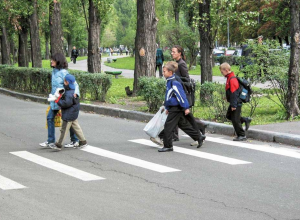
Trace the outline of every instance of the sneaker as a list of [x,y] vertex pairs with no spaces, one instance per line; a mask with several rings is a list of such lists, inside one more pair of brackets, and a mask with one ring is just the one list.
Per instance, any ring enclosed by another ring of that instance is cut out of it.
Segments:
[[61,151],[62,149],[62,147],[60,147],[53,143],[50,143],[49,146],[50,148],[56,150]]
[[235,138],[234,137],[233,141],[246,141],[247,140],[246,136],[239,136]]
[[154,143],[160,146],[163,146],[163,143],[161,139],[159,138],[155,138],[151,137],[150,140]]
[[252,119],[248,117],[247,119],[246,117],[245,126],[245,130],[247,131],[249,129],[251,121],[252,121]]
[[197,149],[198,148],[200,148],[203,144],[203,143],[206,138],[206,136],[205,135],[201,135],[198,141]]
[[38,144],[42,147],[49,147],[49,143],[47,141],[45,142]]
[[87,141],[86,140],[84,141],[79,141],[78,145],[76,146],[73,147],[78,149],[79,148],[83,148],[87,146]]
[[65,148],[75,148],[79,146],[79,144],[80,143],[76,142],[71,141],[69,144],[64,145]]
[[197,146],[198,145],[198,141],[195,141],[191,143],[190,146]]

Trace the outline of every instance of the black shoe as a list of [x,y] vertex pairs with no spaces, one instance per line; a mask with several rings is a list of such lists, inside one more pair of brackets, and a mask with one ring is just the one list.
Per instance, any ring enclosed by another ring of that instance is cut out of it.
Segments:
[[251,121],[252,121],[252,119],[248,117],[247,119],[246,117],[245,124],[245,130],[247,131],[249,129]]
[[247,140],[246,136],[239,136],[235,138],[234,137],[233,141],[246,141]]
[[173,151],[173,147],[169,148],[164,147],[160,149],[159,148],[158,152],[164,152]]
[[203,141],[207,138],[206,137],[205,135],[201,135],[198,141],[198,145],[197,148],[199,148],[203,145]]

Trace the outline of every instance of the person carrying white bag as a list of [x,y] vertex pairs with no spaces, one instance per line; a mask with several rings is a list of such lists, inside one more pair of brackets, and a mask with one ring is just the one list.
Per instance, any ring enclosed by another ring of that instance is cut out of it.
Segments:
[[[171,61],[165,65],[163,69],[163,73],[167,81],[167,87],[164,104],[165,108],[165,112],[168,116],[165,122],[163,134],[163,147],[157,151],[164,152],[173,151],[173,131],[177,125],[182,130],[188,135],[195,141],[198,141],[198,145],[197,148],[201,147],[205,138],[205,136],[201,134],[199,130],[193,127],[187,118],[190,113],[189,107],[190,106],[183,88],[181,83],[176,80],[174,73],[178,67],[178,63]],[[149,139],[154,142],[154,136]]]

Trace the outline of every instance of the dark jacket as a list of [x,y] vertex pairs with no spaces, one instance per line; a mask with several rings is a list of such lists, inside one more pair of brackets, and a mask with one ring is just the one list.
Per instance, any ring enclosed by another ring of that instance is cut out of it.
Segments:
[[156,65],[162,65],[164,61],[164,57],[162,49],[158,48],[156,52]]
[[79,100],[78,96],[76,99],[74,96],[74,91],[76,91],[71,89],[67,86],[65,86],[65,92],[64,94],[58,102],[57,104],[61,107],[62,113],[62,120],[67,121],[73,121],[77,119],[78,118],[80,106]]
[[164,104],[166,109],[169,110],[171,106],[172,107],[180,107],[185,110],[185,109],[189,109],[189,105],[190,106],[186,97],[186,95],[182,85],[179,81],[176,80],[175,74],[172,74],[174,75],[168,78],[167,79],[167,80],[165,100]]
[[71,53],[71,57],[73,57],[77,58],[79,54],[77,49],[72,49]]
[[226,77],[227,78],[226,85],[225,90],[226,88],[226,98],[229,103],[230,101],[230,106],[234,108],[237,108],[237,106],[241,106],[242,104],[242,102],[240,98],[239,99],[240,91],[240,86],[238,81],[236,77],[235,76],[234,72],[230,72]]
[[185,77],[189,78],[189,75],[187,66],[185,61],[182,58],[180,59],[177,61],[176,61],[178,64],[178,68],[175,72],[176,75],[180,77]]

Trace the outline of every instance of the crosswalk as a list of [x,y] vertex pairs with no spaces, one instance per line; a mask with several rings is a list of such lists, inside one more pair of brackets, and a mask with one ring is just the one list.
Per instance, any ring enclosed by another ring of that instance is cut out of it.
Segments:
[[[162,174],[169,173],[184,172],[184,170],[180,170],[179,167],[170,167],[165,164],[161,164],[155,163],[130,156],[118,153],[97,147],[91,146],[87,146],[79,151],[83,153],[87,153],[110,159],[119,163],[123,163],[129,166],[133,166]],[[27,151],[16,151],[14,152],[10,152],[10,154],[26,161],[31,162],[37,166],[42,166],[77,179],[83,181],[95,181],[104,180],[107,178],[92,174],[87,172],[70,166],[32,153]],[[221,144],[217,146],[224,146],[229,145],[235,147],[253,150],[292,158],[296,159],[300,159],[300,151],[284,148],[272,147],[264,145],[257,145],[249,143],[236,143],[226,139],[211,137],[207,137],[207,142]],[[183,147],[174,146],[174,153],[190,156],[197,158],[211,161],[215,163],[219,163],[237,166],[244,166],[251,165],[253,162],[230,157],[204,152],[200,149],[190,149]],[[6,176],[0,175],[0,189],[5,190],[16,190],[29,188],[22,184],[10,179]],[[161,148],[159,146],[146,139],[136,139],[132,140],[127,140],[136,147],[146,146],[156,148]]]

